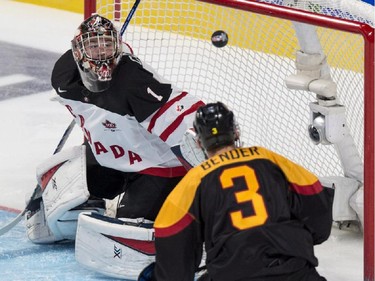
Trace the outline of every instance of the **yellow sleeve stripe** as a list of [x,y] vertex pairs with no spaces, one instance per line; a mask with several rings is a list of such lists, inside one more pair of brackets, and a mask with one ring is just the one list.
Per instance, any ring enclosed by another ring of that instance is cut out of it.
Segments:
[[155,237],[159,237],[158,238],[162,237],[166,237],[174,235],[178,233],[187,227],[195,219],[188,213],[186,213],[181,219],[171,226],[162,228],[163,227],[158,227],[154,226],[155,232]]
[[[260,151],[264,151],[264,153],[268,159],[280,167],[283,172],[287,178],[287,179],[296,189],[295,191],[302,194],[304,193],[306,194],[319,193],[316,191],[321,190],[320,184],[317,177],[312,173],[303,167],[295,163],[280,155],[270,151],[259,147]],[[309,190],[302,191],[303,187],[317,189],[314,191],[307,191]]]
[[159,233],[163,233],[163,228],[167,232],[169,231],[168,228],[172,227],[172,233],[174,228],[174,227],[178,229],[186,225],[191,222],[194,218],[190,216],[188,212],[193,202],[197,188],[198,188],[201,179],[200,172],[197,166],[189,171],[187,175],[182,179],[170,194],[167,198],[162,207],[155,221],[154,226],[156,232],[157,228]]

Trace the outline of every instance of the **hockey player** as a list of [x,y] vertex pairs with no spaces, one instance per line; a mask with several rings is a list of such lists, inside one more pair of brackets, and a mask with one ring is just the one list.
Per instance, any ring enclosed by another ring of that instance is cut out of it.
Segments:
[[238,147],[239,133],[234,120],[234,115],[224,104],[217,102],[198,108],[194,126],[200,144],[209,158],[189,171],[167,198],[162,207],[155,222],[156,262],[145,268],[138,280],[192,281],[201,261],[203,244],[207,254],[206,260],[207,272],[198,280],[233,281],[239,280],[268,281],[300,281],[327,280],[318,274],[315,268],[318,262],[314,254],[313,246],[322,243],[329,237],[332,224],[332,190],[323,188],[317,177],[302,167],[265,148],[256,146],[244,148]]
[[126,192],[117,210],[117,217],[153,221],[167,195],[186,173],[186,169],[172,151],[172,147],[179,146],[185,133],[192,125],[195,111],[203,102],[167,82],[134,55],[130,47],[122,42],[121,37],[111,21],[99,15],[94,15],[82,22],[72,39],[72,48],[60,57],[54,67],[51,79],[53,87],[58,95],[58,99],[67,109],[82,129],[85,139],[84,145],[54,155],[38,168],[38,180],[44,190],[43,196],[35,201],[35,209],[27,215],[28,238],[35,243],[47,243],[75,238],[78,214],[85,210],[103,213],[103,203],[101,198],[114,199],[117,195]]

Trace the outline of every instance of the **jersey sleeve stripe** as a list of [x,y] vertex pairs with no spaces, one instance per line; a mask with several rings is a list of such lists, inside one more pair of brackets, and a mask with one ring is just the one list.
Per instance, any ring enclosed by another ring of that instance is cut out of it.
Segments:
[[[179,127],[183,120],[185,116],[190,114],[196,111],[200,106],[204,105],[204,103],[200,101],[193,105],[187,110],[182,113],[184,114],[179,115],[172,124],[169,125],[163,132],[160,136],[160,138],[164,141],[166,141],[171,134]],[[191,126],[193,125],[192,123]]]
[[173,177],[177,177],[184,176],[187,172],[186,168],[182,166],[178,166],[176,167],[168,168],[154,167],[145,169],[139,172],[141,174],[153,175],[156,176],[169,178]]
[[180,232],[187,227],[190,223],[194,221],[194,218],[188,213],[186,213],[179,221],[172,225],[168,227],[163,228],[155,226],[155,237],[159,237],[158,238],[162,237],[166,237],[174,235]]
[[303,195],[314,195],[319,193],[324,189],[319,181],[316,181],[316,182],[310,185],[300,185],[293,183],[290,184],[292,190],[297,193]]
[[181,94],[170,100],[162,107],[155,113],[151,120],[147,129],[150,133],[151,132],[155,125],[158,118],[164,114],[170,107],[178,101],[185,97],[188,93],[186,92],[181,92]]

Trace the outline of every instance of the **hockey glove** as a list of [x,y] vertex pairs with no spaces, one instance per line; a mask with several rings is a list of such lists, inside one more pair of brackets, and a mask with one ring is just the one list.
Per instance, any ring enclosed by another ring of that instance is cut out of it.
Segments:
[[177,146],[171,147],[172,151],[177,157],[187,170],[193,167],[198,165],[206,159],[205,153],[202,150],[197,143],[196,138],[196,134],[193,129],[188,129],[184,134],[181,143]]
[[154,262],[150,264],[143,269],[138,278],[138,281],[152,281],[152,277],[155,265],[155,262]]

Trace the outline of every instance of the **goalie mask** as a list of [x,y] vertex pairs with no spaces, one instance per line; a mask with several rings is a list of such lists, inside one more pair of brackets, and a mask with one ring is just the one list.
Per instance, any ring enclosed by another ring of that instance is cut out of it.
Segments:
[[215,103],[210,103],[206,105],[201,107],[197,110],[195,119],[194,124],[194,128],[197,134],[198,140],[200,141],[201,145],[206,151],[210,151],[226,146],[230,145],[234,145],[238,146],[237,141],[239,142],[239,132],[237,124],[236,124],[233,112],[228,109],[223,103],[219,102]]
[[72,47],[73,55],[78,67],[83,84],[90,92],[102,92],[108,88],[112,78],[112,74],[121,56],[121,37],[111,21],[101,16],[95,14],[84,21],[77,30],[72,42]]

